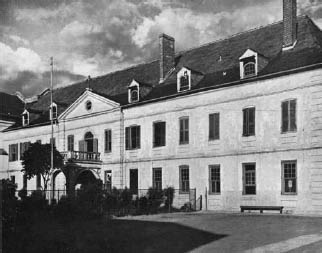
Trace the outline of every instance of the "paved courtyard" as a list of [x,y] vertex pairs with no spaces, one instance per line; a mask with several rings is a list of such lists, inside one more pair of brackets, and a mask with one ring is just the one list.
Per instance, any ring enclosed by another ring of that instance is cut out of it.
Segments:
[[131,220],[150,221],[156,222],[173,223],[214,234],[214,240],[209,239],[206,243],[189,250],[192,252],[284,252],[322,252],[322,217],[303,217],[274,214],[250,214],[246,213],[242,214],[223,214],[207,212],[203,213],[186,213],[166,214],[150,216],[130,217],[124,219]]

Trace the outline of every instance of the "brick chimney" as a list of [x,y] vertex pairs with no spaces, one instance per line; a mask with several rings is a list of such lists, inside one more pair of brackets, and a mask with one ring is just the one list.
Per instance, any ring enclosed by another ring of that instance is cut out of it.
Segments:
[[160,83],[163,82],[167,74],[175,65],[175,42],[174,38],[165,34],[161,34],[159,37],[159,41],[160,61]]
[[295,45],[297,38],[297,0],[283,0],[283,49],[285,50],[291,48]]

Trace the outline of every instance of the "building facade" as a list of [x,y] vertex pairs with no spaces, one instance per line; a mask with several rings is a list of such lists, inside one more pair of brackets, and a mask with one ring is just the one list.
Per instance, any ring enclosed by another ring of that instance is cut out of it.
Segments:
[[[164,34],[160,35],[160,59],[115,72],[53,91],[54,103],[50,105],[50,95],[45,92],[34,101],[24,104],[15,120],[3,120],[4,125],[0,134],[1,147],[6,154],[0,156],[3,161],[2,176],[14,176],[19,188],[35,189],[42,185],[38,178],[27,181],[21,172],[21,158],[30,143],[38,141],[45,143],[54,142],[56,147],[64,156],[66,168],[55,172],[51,182],[52,189],[68,188],[74,190],[78,185],[91,178],[101,178],[106,187],[129,188],[135,191],[139,189],[173,187],[179,190],[179,195],[189,197],[190,189],[196,189],[196,196],[202,196],[203,209],[215,210],[238,211],[241,205],[281,205],[289,213],[322,214],[322,33],[308,16],[296,16],[296,0],[283,0],[283,21],[249,31],[176,54],[174,38]],[[54,140],[51,140],[51,116],[54,120],[53,132]]]

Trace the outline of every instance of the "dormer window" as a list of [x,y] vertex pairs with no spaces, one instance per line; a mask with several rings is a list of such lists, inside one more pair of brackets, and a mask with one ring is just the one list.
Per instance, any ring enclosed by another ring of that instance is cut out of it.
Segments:
[[190,90],[191,86],[191,71],[188,69],[184,67],[178,72],[177,77],[177,91],[180,92],[188,90]]
[[51,107],[50,108],[50,120],[54,120],[57,119],[58,114],[57,113],[57,105],[56,103],[52,103]]
[[243,55],[239,58],[240,64],[240,78],[242,79],[257,76],[259,71],[260,71],[267,65],[268,61],[268,59],[264,56],[259,53],[254,51],[250,49],[247,49]]
[[131,103],[138,102],[139,100],[139,83],[134,80],[133,80],[129,86],[128,89],[128,97],[129,103]]
[[26,110],[25,110],[22,115],[22,125],[25,126],[29,125],[29,112]]
[[244,65],[244,77],[248,77],[255,76],[256,74],[255,62],[249,62],[245,64]]

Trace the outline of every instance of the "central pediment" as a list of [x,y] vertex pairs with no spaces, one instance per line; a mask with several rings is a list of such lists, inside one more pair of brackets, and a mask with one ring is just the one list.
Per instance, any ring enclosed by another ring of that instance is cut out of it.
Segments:
[[69,119],[83,117],[87,117],[91,115],[95,115],[99,113],[112,110],[116,108],[120,107],[120,104],[94,92],[89,89],[87,89],[83,94],[60,115],[59,119]]

